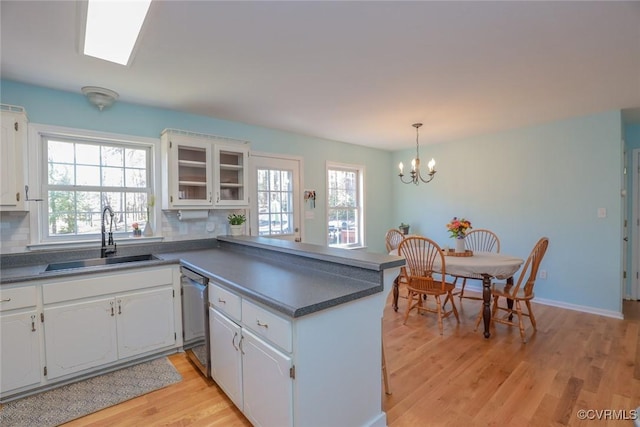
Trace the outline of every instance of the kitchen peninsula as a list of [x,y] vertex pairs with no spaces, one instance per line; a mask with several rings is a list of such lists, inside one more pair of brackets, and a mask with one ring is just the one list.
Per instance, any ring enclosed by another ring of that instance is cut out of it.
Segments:
[[[254,424],[267,420],[294,426],[335,425],[386,426],[386,417],[381,405],[381,318],[384,305],[393,280],[404,262],[402,258],[264,238],[219,236],[215,247],[189,250],[154,248],[157,260],[145,261],[145,265],[181,264],[209,278],[210,312],[218,323],[212,323],[211,346],[213,356],[237,358],[238,371],[217,381],[228,395]],[[29,284],[42,279],[48,273],[37,272],[35,277],[17,274],[16,267],[7,277],[3,266],[1,291],[11,283]],[[216,331],[224,332],[229,331],[229,339],[219,340]],[[23,266],[32,274],[45,266]],[[213,348],[221,344],[227,345],[226,349]],[[129,265],[120,268],[136,268]]]

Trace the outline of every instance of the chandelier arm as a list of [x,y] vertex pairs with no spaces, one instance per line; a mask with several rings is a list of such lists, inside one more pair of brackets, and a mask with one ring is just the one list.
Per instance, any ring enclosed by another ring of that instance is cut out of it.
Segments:
[[414,183],[414,179],[412,178],[411,180],[407,181],[403,180],[404,174],[400,174],[398,175],[400,178],[401,182],[405,184],[409,184]]
[[428,183],[433,180],[435,173],[435,171],[428,173],[429,177],[429,179],[425,180],[421,175],[418,171],[418,176],[421,181],[425,183]]

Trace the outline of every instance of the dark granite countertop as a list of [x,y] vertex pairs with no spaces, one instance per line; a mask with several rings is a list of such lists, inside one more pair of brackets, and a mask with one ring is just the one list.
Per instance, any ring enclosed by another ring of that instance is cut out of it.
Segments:
[[313,245],[295,244],[274,239],[254,238],[234,238],[220,236],[218,240],[222,247],[211,247],[183,250],[167,247],[168,252],[162,252],[162,246],[153,254],[160,258],[156,260],[51,272],[43,272],[48,264],[41,263],[8,267],[5,263],[0,271],[0,283],[4,284],[80,275],[91,272],[99,273],[151,266],[167,265],[180,263],[185,266],[234,292],[259,302],[289,317],[298,317],[384,291],[380,271],[404,265],[404,258],[340,250]]
[[281,313],[291,317],[298,317],[383,291],[382,283],[360,280],[302,267],[296,265],[270,261],[266,258],[236,253],[219,249],[206,250],[161,254],[157,255],[166,260],[179,259],[184,266],[207,277],[212,281],[234,292],[257,301]]

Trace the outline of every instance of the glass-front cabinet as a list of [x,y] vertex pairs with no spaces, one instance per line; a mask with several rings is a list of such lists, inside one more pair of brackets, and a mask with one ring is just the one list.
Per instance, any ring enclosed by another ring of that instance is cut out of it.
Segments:
[[215,166],[214,170],[216,191],[215,204],[218,207],[231,207],[244,206],[248,205],[248,164],[249,148],[245,145],[230,145],[216,144],[214,152],[215,160]]
[[248,168],[249,146],[247,142],[214,136],[166,128],[161,135],[163,170],[162,168],[163,209],[191,209],[237,207],[248,206]]

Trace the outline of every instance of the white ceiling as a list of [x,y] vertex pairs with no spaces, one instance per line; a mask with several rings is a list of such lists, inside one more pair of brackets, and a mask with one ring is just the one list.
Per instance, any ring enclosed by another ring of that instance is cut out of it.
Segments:
[[640,2],[523,2],[283,1],[153,1],[131,65],[126,67],[78,54],[79,12],[77,1],[0,1],[1,24],[1,78],[79,93],[83,85],[101,86],[117,91],[122,101],[177,110],[390,150],[411,147],[415,142],[414,122],[422,121],[420,144],[443,142],[486,133],[623,108],[625,119],[640,120]]

